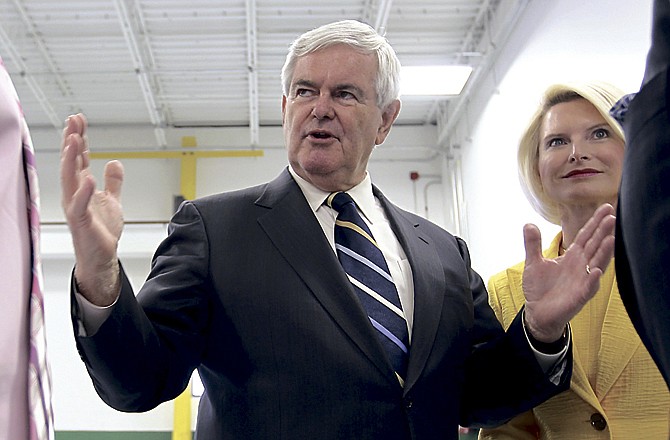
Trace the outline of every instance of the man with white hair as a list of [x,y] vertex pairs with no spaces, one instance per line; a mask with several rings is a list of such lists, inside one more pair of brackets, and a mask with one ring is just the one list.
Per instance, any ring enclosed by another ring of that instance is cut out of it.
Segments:
[[[529,305],[505,333],[487,303],[487,294],[480,277],[472,270],[466,244],[425,219],[394,206],[373,183],[366,167],[374,148],[384,142],[400,110],[398,60],[391,46],[368,25],[349,20],[324,25],[302,35],[292,44],[282,74],[283,88],[282,111],[289,166],[268,184],[184,202],[171,221],[168,236],[157,251],[149,277],[135,299],[115,252],[123,224],[119,200],[123,169],[117,161],[106,165],[104,191],[97,191],[88,169],[85,117],[71,116],[64,131],[62,162],[63,205],[74,242],[76,258],[73,281],[76,342],[99,394],[110,405],[123,411],[145,411],[182,393],[196,367],[206,388],[200,402],[196,432],[197,439],[456,439],[458,426],[497,424],[567,388],[571,371],[568,320],[595,291],[600,272],[613,253],[613,217],[604,209],[578,236],[576,249],[557,266],[541,260],[539,234],[529,234],[528,247],[538,280],[553,270],[570,277],[575,267],[583,278],[585,263],[592,267],[588,282],[563,295],[564,301],[551,301],[552,293],[540,288],[529,291]],[[495,362],[506,382],[483,374]]]

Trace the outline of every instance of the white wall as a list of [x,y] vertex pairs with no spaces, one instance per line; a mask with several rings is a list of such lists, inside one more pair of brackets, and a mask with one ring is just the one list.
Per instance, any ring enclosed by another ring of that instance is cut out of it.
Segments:
[[533,211],[522,192],[517,177],[516,153],[517,143],[526,124],[535,110],[544,89],[551,83],[581,79],[609,81],[627,92],[637,91],[641,80],[649,42],[651,0],[606,0],[586,1],[582,0],[533,0],[530,4],[507,44],[495,69],[469,105],[467,118],[457,127],[459,135],[453,142],[461,145],[463,166],[463,181],[467,219],[467,238],[474,266],[484,279],[524,259],[522,226],[530,221],[540,226],[545,247],[560,228],[545,221]]

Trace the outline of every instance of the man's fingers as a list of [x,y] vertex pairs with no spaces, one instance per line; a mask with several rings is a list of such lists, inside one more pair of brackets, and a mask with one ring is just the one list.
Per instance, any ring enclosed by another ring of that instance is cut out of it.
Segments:
[[66,119],[62,134],[62,142],[61,149],[64,150],[67,145],[68,141],[68,137],[75,132],[76,128],[76,125],[73,120],[73,116],[70,116]]
[[115,160],[108,162],[105,166],[104,173],[105,189],[109,194],[118,200],[120,200],[121,194],[121,190],[124,174],[124,170],[121,162]]
[[600,245],[590,260],[589,264],[592,267],[601,269],[602,272],[604,272],[611,261],[614,254],[614,250],[615,238],[613,235],[609,235],[602,240]]
[[61,181],[62,201],[64,206],[70,203],[72,197],[79,187],[80,183],[80,162],[78,158],[77,146],[75,145],[67,144],[63,149],[61,157]]
[[79,222],[86,217],[87,209],[96,187],[95,180],[88,170],[89,164],[88,144],[86,135],[87,123],[85,116],[81,113],[68,117],[65,123],[61,148],[61,179],[62,205],[69,222]]
[[537,226],[530,224],[526,224],[523,229],[524,241],[524,245],[526,253],[525,265],[528,266],[542,259],[542,249],[541,234]]
[[614,208],[608,204],[604,204],[597,209],[594,214],[579,232],[576,237],[574,243],[581,251],[583,255],[583,261],[586,261],[585,270],[590,282],[597,282],[611,260],[614,250],[614,233],[615,225]]
[[80,177],[80,183],[76,192],[72,196],[66,214],[69,222],[75,222],[80,223],[85,218],[89,203],[95,191],[96,185],[94,178],[85,170]]
[[614,215],[614,208],[609,204],[604,204],[598,207],[592,216],[580,230],[575,238],[574,243],[584,247],[588,240],[594,235],[604,219]]
[[608,204],[603,204],[597,209],[593,215],[579,231],[573,243],[583,249],[584,255],[589,261],[598,250],[604,238],[614,233],[614,208]]
[[[87,127],[87,123],[84,115],[80,113],[80,114],[68,116],[65,122],[65,126],[63,130],[63,135],[62,139],[65,140],[72,134],[77,134],[83,137],[85,134]],[[65,143],[61,146],[65,147]]]
[[74,115],[70,115],[67,119],[67,125],[72,131],[72,133],[76,133],[82,136],[84,136],[87,130],[87,118],[81,113],[79,113]]
[[78,114],[76,115],[71,115],[66,119],[63,131],[61,148],[62,152],[70,145],[73,144],[73,139],[80,139],[77,143],[78,150],[83,154],[86,154],[84,166],[88,166],[88,142],[86,133],[87,129],[87,122],[83,114]]

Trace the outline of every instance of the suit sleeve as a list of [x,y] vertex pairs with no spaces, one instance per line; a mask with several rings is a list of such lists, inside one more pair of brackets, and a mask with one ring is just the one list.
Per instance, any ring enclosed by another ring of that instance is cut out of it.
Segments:
[[627,144],[625,152],[617,213],[615,260],[617,279],[623,301],[635,327],[666,380],[670,385],[670,346],[667,342],[670,334],[670,273],[667,269],[670,259],[670,241],[667,236],[670,229],[670,114],[668,107],[670,100],[670,2],[666,0],[655,0],[652,27],[652,42],[648,55],[642,87],[630,104],[623,123]]
[[[533,411],[527,411],[516,416],[508,422],[498,427],[480,430],[479,440],[533,440],[539,438],[539,429]],[[505,317],[501,297],[509,298],[511,301],[512,296],[506,276],[502,279],[504,275],[500,274],[490,278],[488,283],[489,303],[501,324],[505,327],[510,323],[505,323]],[[493,367],[488,374],[497,375],[497,368]]]
[[[473,345],[472,352],[465,364],[465,393],[462,400],[461,426],[486,428],[498,426],[518,415],[533,408],[539,404],[568,388],[572,371],[572,353],[571,348],[566,356],[566,367],[557,384],[551,382],[550,375],[543,372],[528,341],[524,331],[520,312],[516,315],[508,329],[504,331],[489,303],[488,294],[480,277],[470,266],[470,257],[464,242],[459,240],[462,255],[469,268],[470,278],[470,287],[473,297],[474,325],[471,338]],[[497,374],[490,374],[494,368]]]
[[146,411],[180,394],[186,386],[203,350],[202,338],[208,318],[207,264],[208,246],[202,222],[196,209],[190,204],[185,204],[172,220],[168,236],[155,253],[149,277],[136,298],[127,277],[122,271],[122,292],[111,314],[94,335],[87,337],[77,335],[76,300],[72,299],[73,315],[77,347],[100,397],[110,406],[121,411]]

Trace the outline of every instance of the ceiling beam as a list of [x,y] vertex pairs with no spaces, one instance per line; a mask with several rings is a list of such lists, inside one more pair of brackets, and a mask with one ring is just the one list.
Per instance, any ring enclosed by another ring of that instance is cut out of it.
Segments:
[[374,27],[380,35],[385,35],[385,33],[391,9],[392,0],[380,0],[379,7],[378,7],[374,22]]
[[363,16],[361,17],[362,21],[369,24],[374,27],[377,32],[381,35],[385,34],[387,24],[391,8],[392,0],[379,0],[378,5],[376,0],[366,0],[364,5]]
[[249,111],[250,144],[253,148],[259,145],[259,100],[258,67],[257,69],[258,59],[257,22],[256,15],[257,10],[255,0],[246,0],[246,26],[247,48],[247,66]]
[[[52,125],[59,130],[63,125],[63,119],[58,115],[46,94],[42,88],[38,83],[23,60],[23,58],[12,42],[2,27],[0,27],[0,42],[5,48],[4,52],[7,58],[11,60],[19,68],[22,77],[46,114]],[[71,93],[64,79],[60,74],[47,47],[37,31],[25,8],[20,0],[13,0],[14,5],[21,18],[22,25],[33,40],[48,67],[50,71],[50,77],[54,79],[60,90],[63,97],[71,97]]]
[[495,13],[494,7],[491,4],[491,0],[484,0],[480,5],[478,12],[467,33],[463,40],[459,51],[456,55],[456,63],[460,62],[466,53],[471,54],[476,52],[476,46],[480,45],[480,41],[474,41],[476,35],[480,29],[484,28],[483,36],[488,34],[490,38],[490,30],[488,29],[489,19],[490,16]]
[[5,58],[10,59],[19,69],[22,77],[46,114],[52,124],[56,128],[62,128],[63,123],[57,114],[41,87],[29,72],[19,53],[14,46],[2,27],[0,25],[0,43],[4,48],[4,52]]
[[[480,5],[476,15],[466,34],[461,44],[460,49],[456,54],[456,58],[454,64],[459,64],[467,53],[471,56],[474,54],[482,56],[474,50],[480,43],[480,41],[474,41],[475,37],[480,29],[487,26],[488,21],[485,21],[493,12],[490,0],[484,0]],[[445,106],[440,106],[440,100],[435,100],[431,108],[427,113],[423,124],[430,124],[434,119],[438,119],[445,115],[444,110],[449,108],[449,103],[445,101]],[[476,66],[472,66],[474,70],[479,68]],[[483,31],[482,36],[488,33]]]
[[[448,140],[450,134],[466,113],[466,107],[472,96],[478,92],[481,84],[488,75],[494,71],[496,60],[515,28],[517,23],[531,0],[510,0],[510,7],[502,8],[502,4],[498,5],[497,13],[506,15],[498,18],[500,22],[495,33],[491,27],[489,14],[484,14],[486,27],[484,34],[488,39],[488,46],[483,52],[483,57],[466,84],[462,92],[455,102],[453,108],[448,107],[449,112],[444,111],[438,113],[438,147],[449,150]],[[478,46],[482,46],[481,40]]]
[[72,96],[66,82],[60,73],[46,45],[37,30],[33,22],[29,16],[21,0],[13,0],[14,5],[21,18],[21,20],[28,32],[27,33],[31,36],[49,69],[53,78],[58,85],[63,96]]
[[[140,48],[139,40],[132,22],[130,13],[126,4],[125,0],[115,0],[115,4],[124,36],[132,59],[133,64],[150,118],[151,122],[154,126],[154,131],[158,145],[161,147],[167,146],[167,142],[164,128],[166,124],[165,116],[158,105],[156,96],[151,82],[150,73],[151,64],[146,61]],[[152,59],[151,50],[149,46],[145,44],[145,50],[150,54],[148,58]],[[140,23],[144,23],[141,19],[141,11],[137,8],[134,9],[140,18]]]

